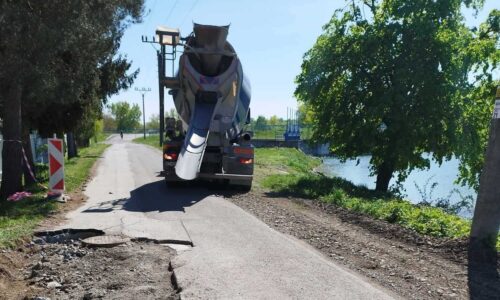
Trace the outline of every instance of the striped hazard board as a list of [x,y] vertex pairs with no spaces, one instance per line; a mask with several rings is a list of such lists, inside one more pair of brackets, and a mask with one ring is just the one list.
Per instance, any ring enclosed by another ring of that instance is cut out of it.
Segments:
[[49,168],[49,191],[59,193],[63,193],[64,189],[64,164],[63,141],[60,139],[55,139],[53,138],[48,140]]

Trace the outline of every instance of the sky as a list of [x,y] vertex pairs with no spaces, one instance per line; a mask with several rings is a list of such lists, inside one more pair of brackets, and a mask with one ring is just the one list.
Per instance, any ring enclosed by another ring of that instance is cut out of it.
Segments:
[[[142,23],[132,25],[125,31],[120,48],[120,53],[132,61],[132,70],[140,69],[139,74],[131,88],[111,97],[110,102],[126,101],[139,104],[142,110],[142,101],[141,94],[133,89],[145,87],[151,88],[151,92],[146,93],[145,98],[146,121],[153,114],[159,114],[159,101],[156,52],[152,44],[141,43],[141,35],[152,37],[158,24],[173,28],[179,28],[182,36],[191,34],[193,22],[212,25],[230,25],[228,40],[234,47],[242,63],[245,75],[250,79],[252,88],[251,110],[253,118],[259,115],[286,117],[288,107],[296,109],[297,103],[293,95],[295,88],[294,79],[299,73],[304,53],[311,48],[322,31],[322,26],[328,22],[336,9],[345,7],[345,0],[189,0],[146,0],[145,16]],[[476,26],[486,19],[488,12],[495,8],[500,9],[500,4],[495,4],[495,0],[487,0],[484,8],[475,19],[471,11],[465,11],[468,26]],[[172,97],[165,92],[165,103],[166,111],[174,107]],[[171,70],[168,64],[166,70]]]

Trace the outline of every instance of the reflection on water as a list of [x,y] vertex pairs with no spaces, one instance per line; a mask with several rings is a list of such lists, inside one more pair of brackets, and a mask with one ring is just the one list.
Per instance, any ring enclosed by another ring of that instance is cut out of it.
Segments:
[[[432,194],[432,199],[442,198],[446,198],[453,189],[458,189],[463,196],[471,195],[475,201],[477,195],[473,189],[454,184],[455,179],[457,178],[459,161],[456,158],[449,161],[445,161],[440,167],[436,162],[431,161],[430,168],[426,170],[414,170],[403,183],[404,193],[411,202],[416,203],[422,201],[421,196],[415,185],[415,183],[422,189],[430,177],[427,193],[429,193],[430,185],[434,182],[438,183]],[[349,160],[341,164],[339,159],[332,157],[323,158],[323,164],[320,170],[327,176],[335,176],[344,178],[357,185],[364,185],[371,189],[375,188],[376,176],[370,176],[369,164],[370,156],[362,156],[354,160]],[[455,193],[450,198],[450,203],[455,203],[461,200],[459,195]],[[463,211],[460,214],[465,217],[471,217],[471,212]],[[395,184],[395,177],[392,178],[390,184]]]

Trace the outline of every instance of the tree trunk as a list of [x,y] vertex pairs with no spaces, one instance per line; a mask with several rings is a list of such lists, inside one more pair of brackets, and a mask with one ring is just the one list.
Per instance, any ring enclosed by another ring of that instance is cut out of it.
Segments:
[[390,180],[392,177],[394,171],[394,167],[390,163],[384,162],[377,168],[376,190],[377,191],[383,192],[387,192],[388,190]]
[[67,143],[68,159],[78,156],[77,147],[73,132],[68,132],[67,135]]
[[26,164],[26,162],[23,156],[23,166],[24,182],[25,186],[29,186],[35,184],[36,182],[35,178],[36,172],[33,159],[31,144],[30,135],[29,129],[24,129],[24,127],[22,131],[23,133],[23,146],[29,166],[30,167],[33,174],[33,176],[30,172],[30,170]]
[[[469,264],[468,269],[469,287],[471,299],[477,299],[484,298],[485,287],[483,282],[489,282],[493,281],[500,285],[500,278],[497,272],[497,266],[498,254],[496,248],[496,243],[500,227],[500,187],[498,183],[500,182],[500,119],[495,118],[491,121],[488,145],[485,158],[485,162],[480,179],[480,185],[472,222],[468,253]],[[497,92],[497,101],[500,100],[500,88]]]
[[2,155],[2,181],[0,191],[0,199],[4,199],[16,192],[21,191],[22,187],[22,168],[21,137],[21,106],[22,86],[20,82],[15,81],[13,85],[11,85],[8,92],[8,96],[3,103],[3,114],[4,118],[3,123],[3,139],[4,137]]

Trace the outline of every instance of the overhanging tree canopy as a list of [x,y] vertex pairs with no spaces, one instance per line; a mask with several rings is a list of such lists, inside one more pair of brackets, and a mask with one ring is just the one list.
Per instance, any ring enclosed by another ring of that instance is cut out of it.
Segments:
[[103,100],[120,89],[130,85],[136,74],[127,75],[126,72],[130,66],[127,60],[116,55],[124,29],[132,22],[137,22],[141,20],[143,1],[128,0],[54,1],[19,1],[8,0],[0,2],[0,82],[0,100],[4,138],[12,142],[6,143],[3,148],[3,177],[0,196],[4,198],[10,194],[21,189],[21,148],[18,142],[21,138],[21,126],[31,129],[36,129],[45,134],[85,128],[93,124],[92,118],[99,115]]
[[403,179],[411,169],[429,167],[429,160],[421,156],[426,152],[431,153],[433,158],[439,162],[450,157],[455,152],[464,108],[464,96],[471,88],[469,77],[474,67],[485,58],[468,51],[478,37],[473,30],[466,27],[461,12],[461,5],[477,7],[481,6],[481,1],[416,1],[392,0],[372,1],[364,0],[359,5],[354,2],[343,10],[336,11],[313,47],[305,55],[301,74],[297,76],[296,97],[306,105],[313,116],[314,140],[322,142],[330,142],[334,153],[343,159],[371,153],[372,172],[377,175],[376,190],[387,191],[389,182],[394,172],[399,170],[399,179]]

